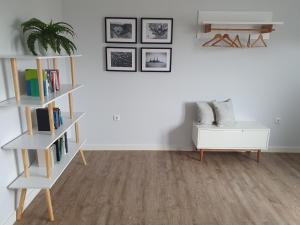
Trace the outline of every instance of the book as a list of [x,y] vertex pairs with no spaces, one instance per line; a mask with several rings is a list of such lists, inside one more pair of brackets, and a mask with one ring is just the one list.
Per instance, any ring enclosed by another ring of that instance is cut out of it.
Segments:
[[49,119],[48,108],[37,108],[36,111],[37,120],[38,130],[41,131],[50,131]]
[[55,92],[60,90],[60,81],[59,70],[53,69],[48,69],[47,71],[46,69],[47,76],[47,80],[49,84],[49,89],[51,92]]
[[[40,131],[50,131],[49,119],[48,108],[37,108],[36,111],[37,123],[39,132]],[[58,129],[61,125],[63,120],[62,119],[61,112],[59,108],[54,108],[53,111],[54,125],[55,129]]]
[[56,150],[56,158],[57,162],[60,162],[61,160],[61,152],[59,146],[59,140],[61,139],[59,139],[54,143]]
[[65,151],[67,155],[68,151],[68,143],[67,132],[64,133],[64,138],[65,142],[64,140],[65,146]]
[[26,80],[26,94],[27,96],[31,96],[31,90],[30,81],[28,80]]
[[[36,151],[37,159],[37,163],[38,167],[45,167],[47,166],[45,156],[45,150],[38,150]],[[53,153],[54,147],[52,144],[49,149],[50,151],[50,166],[54,167],[54,161],[55,163]]]
[[[35,69],[26,69],[25,71],[26,89],[26,94],[29,96],[39,96],[39,88],[38,81],[37,70]],[[43,71],[43,82],[44,96],[48,96],[47,77],[46,73],[47,72]]]

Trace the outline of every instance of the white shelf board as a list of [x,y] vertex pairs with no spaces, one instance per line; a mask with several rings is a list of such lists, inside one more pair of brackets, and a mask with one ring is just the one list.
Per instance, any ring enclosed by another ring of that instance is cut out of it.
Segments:
[[285,23],[281,22],[267,21],[202,21],[203,24],[221,25],[282,25]]
[[74,87],[70,84],[62,84],[60,90],[60,91],[55,92],[51,93],[50,92],[48,96],[45,96],[45,100],[44,103],[41,103],[40,98],[39,96],[32,96],[22,95],[18,104],[15,97],[14,97],[1,102],[0,103],[0,107],[20,106],[42,107],[46,106],[50,103],[57,100],[62,97],[70,93],[79,89],[80,88],[84,86],[80,84],[74,86]]
[[29,60],[44,59],[51,59],[55,58],[60,59],[72,57],[80,57],[83,55],[77,54],[75,55],[59,55],[43,56],[26,55],[0,55],[0,59],[12,59],[12,58],[25,60]]
[[68,115],[65,113],[63,113],[63,123],[59,128],[55,130],[55,134],[51,136],[50,132],[46,132],[34,131],[33,135],[28,135],[28,133],[26,132],[10,142],[3,146],[1,147],[6,150],[11,150],[15,149],[19,150],[24,149],[31,149],[44,150],[48,149],[51,145],[67,131],[72,125],[83,117],[85,113],[79,112],[76,113],[74,113],[74,118],[70,119]]
[[62,160],[59,162],[54,164],[54,166],[52,170],[52,177],[47,179],[46,174],[46,168],[44,167],[38,167],[34,165],[33,165],[29,168],[29,172],[30,176],[25,178],[23,174],[22,174],[13,181],[8,187],[10,189],[18,189],[25,188],[34,189],[51,188],[55,183],[70,163],[82,146],[85,142],[85,140],[77,144],[73,142],[69,141],[68,142],[68,148],[69,152],[65,155],[62,156]]

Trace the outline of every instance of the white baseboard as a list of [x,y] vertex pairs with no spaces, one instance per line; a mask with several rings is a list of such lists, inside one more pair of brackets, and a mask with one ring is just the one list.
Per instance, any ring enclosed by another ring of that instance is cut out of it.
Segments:
[[82,149],[85,150],[98,151],[96,150],[103,151],[107,150],[110,151],[120,151],[122,150],[127,151],[132,150],[136,151],[137,150],[156,151],[191,151],[192,149],[192,147],[184,147],[174,146],[154,145],[103,145],[91,144],[93,145],[85,144],[87,145],[83,145]]
[[[106,150],[109,151],[123,151],[121,150],[127,151],[131,150],[160,151],[191,151],[194,149],[190,146],[186,147],[174,146],[151,145],[103,145],[91,144],[93,145],[85,144],[82,149],[86,150],[97,151],[102,151]],[[298,147],[271,147],[267,150],[262,151],[264,152],[285,153],[300,153],[300,146]]]
[[271,147],[268,151],[276,153],[300,153],[300,146],[298,147]]
[[[30,189],[27,193],[24,205],[24,211],[28,206],[34,199],[38,194],[41,191],[38,189]],[[16,210],[7,218],[8,219],[1,224],[2,225],[14,225],[14,224],[16,221]]]

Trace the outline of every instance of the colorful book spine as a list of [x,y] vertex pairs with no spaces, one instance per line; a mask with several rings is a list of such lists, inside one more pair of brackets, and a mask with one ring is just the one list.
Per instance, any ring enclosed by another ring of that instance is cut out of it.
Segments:
[[[26,94],[29,96],[39,96],[39,88],[38,81],[37,70],[35,69],[26,69],[25,71],[26,89]],[[49,94],[49,84],[47,79],[47,75],[46,71],[43,71],[43,82],[44,96],[48,96]]]
[[65,146],[65,152],[68,153],[68,143],[67,132],[65,132],[64,136],[65,142],[64,140]]

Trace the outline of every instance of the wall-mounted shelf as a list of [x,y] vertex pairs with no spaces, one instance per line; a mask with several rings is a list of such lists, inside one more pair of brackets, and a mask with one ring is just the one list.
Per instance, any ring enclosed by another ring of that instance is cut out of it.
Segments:
[[67,155],[65,155],[59,163],[55,164],[55,166],[53,169],[53,173],[51,178],[48,178],[45,176],[46,172],[46,168],[44,167],[40,167],[33,165],[29,168],[29,171],[31,176],[29,177],[25,177],[23,173],[14,180],[8,187],[10,189],[20,189],[24,188],[37,189],[41,189],[45,188],[50,189],[55,183],[70,163],[84,143],[85,143],[85,140],[78,144],[73,142],[69,141],[68,145],[69,147],[69,151]]
[[285,24],[280,21],[274,21],[272,12],[241,11],[202,11],[198,10],[198,23],[197,38],[203,40],[202,47],[223,47],[240,48],[267,47],[265,40],[270,39],[270,35],[276,30],[278,25]]
[[[86,163],[84,152],[80,149],[83,143],[80,139],[78,121],[83,117],[84,113],[74,113],[73,108],[73,97],[72,93],[84,85],[76,85],[74,59],[82,55],[74,55],[68,56],[64,55],[46,56],[18,55],[6,55],[0,57],[1,59],[10,59],[14,87],[15,97],[4,101],[0,102],[0,107],[25,107],[25,111],[27,126],[27,131],[5,145],[1,148],[9,150],[17,149],[22,151],[22,156],[24,171],[8,188],[11,189],[21,189],[20,200],[16,215],[18,221],[22,218],[27,189],[30,188],[41,188],[45,189],[48,210],[49,220],[54,222],[54,217],[51,198],[50,189],[64,171],[79,150],[84,166]],[[71,84],[64,84],[60,85],[60,90],[50,94],[44,97],[43,70],[43,60],[47,60],[49,66],[52,62],[52,69],[58,69],[58,59],[69,59],[70,64]],[[39,92],[39,97],[26,96],[20,94],[19,77],[19,72],[17,66],[17,60],[32,60],[36,61],[37,69],[37,76]],[[74,125],[75,129],[75,143],[68,143],[69,148],[69,152],[63,156],[60,162],[52,166],[51,159],[50,146],[61,137],[63,136],[65,132]],[[32,108],[47,107],[49,120],[50,132],[45,131],[41,132],[33,128],[32,119]],[[63,113],[63,124],[55,131],[53,110],[55,106],[55,101],[65,96],[68,96],[69,106],[69,113]],[[29,166],[28,149],[39,151],[43,151],[43,158],[47,167]]]
[[202,21],[203,24],[221,25],[283,25],[284,23],[284,22],[264,21]]
[[270,33],[274,31],[276,30],[272,27],[275,25],[281,25],[284,23],[282,22],[278,22],[268,21],[270,22],[264,21],[203,21],[203,31],[204,33],[208,33],[214,31],[242,31],[251,32],[266,33]]

